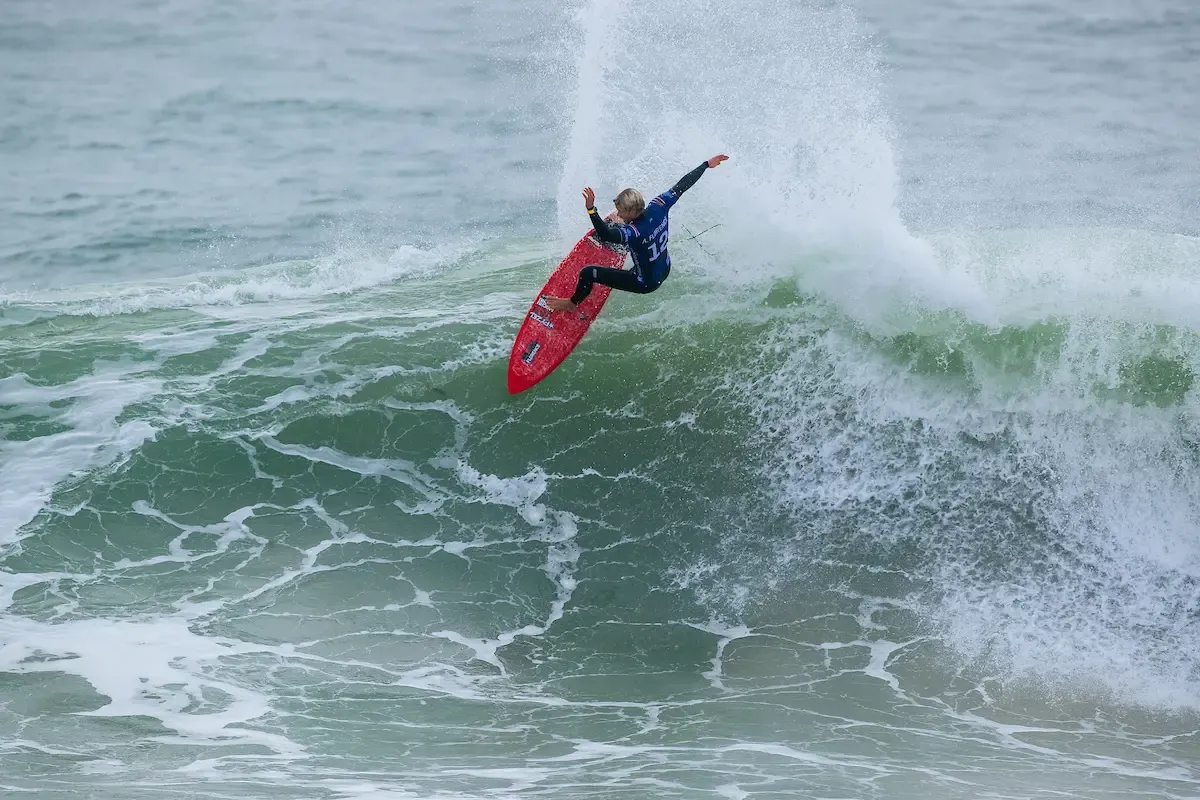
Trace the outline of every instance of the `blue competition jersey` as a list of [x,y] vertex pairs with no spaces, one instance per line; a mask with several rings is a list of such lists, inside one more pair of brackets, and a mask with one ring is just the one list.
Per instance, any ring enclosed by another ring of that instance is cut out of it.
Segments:
[[654,198],[647,206],[643,214],[631,223],[611,223],[601,217],[594,207],[588,206],[588,213],[599,241],[615,244],[622,243],[627,246],[633,261],[632,273],[645,291],[654,291],[666,278],[672,264],[667,250],[668,234],[668,212],[685,191],[693,185],[708,167],[708,162],[702,162],[667,191]]
[[680,193],[669,189],[652,200],[642,215],[631,223],[616,223],[614,227],[619,230],[622,242],[628,245],[634,271],[648,284],[658,284],[665,280],[670,269],[670,258],[667,247],[668,239],[668,212],[678,199]]

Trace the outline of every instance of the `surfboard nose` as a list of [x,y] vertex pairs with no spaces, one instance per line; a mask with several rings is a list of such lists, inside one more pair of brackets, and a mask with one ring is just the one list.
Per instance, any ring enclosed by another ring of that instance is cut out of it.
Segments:
[[507,386],[509,394],[517,394],[524,391],[537,382],[524,376],[511,372],[508,375]]

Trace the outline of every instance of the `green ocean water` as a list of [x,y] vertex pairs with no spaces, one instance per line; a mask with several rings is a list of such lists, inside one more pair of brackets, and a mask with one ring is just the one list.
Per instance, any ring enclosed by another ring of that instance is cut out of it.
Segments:
[[[604,2],[510,12],[466,2],[435,12],[309,3],[294,8],[123,4],[115,13],[17,4],[0,32],[28,58],[3,68],[13,116],[1,153],[16,214],[0,235],[0,784],[7,797],[72,798],[1139,798],[1197,798],[1200,435],[1196,391],[1200,245],[1174,198],[1200,183],[1176,158],[1189,107],[1147,119],[1136,141],[1103,119],[1171,105],[1132,91],[1188,64],[1186,8],[1092,18],[1083,9],[969,10],[941,3],[932,18],[874,7],[763,3],[741,11],[709,3],[623,8]],[[508,350],[530,299],[585,224],[576,183],[667,185],[709,150],[732,154],[672,210],[672,278],[652,296],[614,295],[578,350],[545,383],[514,397],[504,390]],[[942,62],[943,110],[925,106],[938,48],[978,38],[981,14],[1012,42],[1055,42],[1064,86],[1020,70],[974,115],[1005,135],[974,130],[952,98],[973,88],[956,55]],[[1024,107],[1047,141],[1074,125],[1101,143],[1091,160],[1044,153],[1040,171],[1006,121]],[[937,136],[962,137],[1012,172],[949,175],[973,150],[938,158]],[[1108,36],[1155,62],[1095,65],[1095,50]],[[77,75],[107,63],[89,90]],[[625,109],[626,127],[594,124]],[[642,79],[663,51],[653,91]],[[1111,101],[1072,108],[1070,94]]]
[[[32,480],[40,508],[7,537],[4,712],[17,737],[4,754],[10,785],[48,796],[205,796],[425,796],[572,792],[581,796],[750,789],[774,795],[890,796],[937,786],[948,795],[1047,796],[1088,770],[1096,797],[1188,784],[1191,656],[1173,645],[1189,634],[1189,573],[1088,521],[1110,501],[1082,486],[1100,458],[1130,460],[1186,501],[1196,457],[1184,415],[1196,362],[1183,359],[1187,335],[1150,325],[1125,330],[1123,363],[1091,367],[1117,379],[1081,398],[1103,412],[1073,423],[1063,409],[1038,407],[1092,350],[1079,322],[990,329],[926,313],[910,331],[873,333],[784,280],[764,296],[723,295],[723,307],[690,313],[713,288],[685,278],[652,298],[617,298],[579,352],[539,389],[512,398],[503,390],[506,358],[520,310],[553,261],[501,245],[374,289],[280,301],[150,308],[110,314],[83,313],[92,299],[4,329],[6,469]],[[273,267],[226,280],[226,287],[327,271],[330,263]],[[1069,648],[1073,670],[1042,662],[1046,649]],[[893,375],[884,398],[857,382]],[[160,306],[195,289],[182,281],[160,295]],[[1078,462],[1057,458],[1062,447],[1078,447]],[[1126,493],[1123,505],[1163,501]],[[478,293],[460,306],[463,284]],[[1129,478],[1106,474],[1110,490]]]

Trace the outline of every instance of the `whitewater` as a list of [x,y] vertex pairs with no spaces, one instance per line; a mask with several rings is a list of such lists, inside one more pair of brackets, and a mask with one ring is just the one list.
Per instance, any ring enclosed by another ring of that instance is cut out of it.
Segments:
[[[522,4],[519,12],[456,0],[436,12],[310,1],[288,9],[237,2],[219,9],[121,3],[110,10],[16,6],[0,34],[22,58],[0,62],[12,119],[0,142],[8,216],[0,244],[0,791],[18,798],[187,798],[1176,798],[1200,797],[1200,298],[1197,173],[1186,148],[1200,109],[1177,88],[1195,66],[1196,12],[1179,2],[1133,10],[1072,3],[1015,8],[683,0]],[[731,154],[672,210],[672,277],[653,295],[614,295],[580,347],[548,380],[517,397],[504,390],[508,352],[528,301],[587,225],[579,189],[661,191],[712,152]]]

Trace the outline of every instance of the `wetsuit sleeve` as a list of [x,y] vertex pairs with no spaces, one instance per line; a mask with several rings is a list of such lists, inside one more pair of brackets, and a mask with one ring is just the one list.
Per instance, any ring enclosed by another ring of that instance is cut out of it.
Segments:
[[616,244],[627,244],[632,238],[630,229],[624,225],[609,222],[601,217],[598,212],[593,211],[588,214],[596,233],[596,238],[601,241]]
[[678,200],[681,195],[695,184],[708,167],[707,160],[684,176],[669,190],[658,196],[653,202],[657,202],[669,208]]

